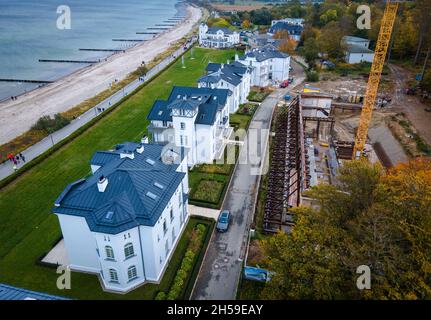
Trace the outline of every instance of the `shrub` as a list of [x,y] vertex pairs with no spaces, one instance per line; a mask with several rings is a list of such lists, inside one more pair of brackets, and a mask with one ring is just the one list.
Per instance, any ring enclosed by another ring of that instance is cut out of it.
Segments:
[[166,300],[166,293],[162,291],[158,292],[158,293],[155,298],[155,300]]
[[40,117],[36,123],[32,126],[31,130],[43,131],[49,134],[50,134],[64,127],[70,123],[70,120],[66,118],[59,113],[56,113],[53,119],[49,116],[44,116]]
[[320,77],[319,78],[319,73],[317,71],[313,70],[309,71],[306,72],[307,81],[312,82],[318,82]]

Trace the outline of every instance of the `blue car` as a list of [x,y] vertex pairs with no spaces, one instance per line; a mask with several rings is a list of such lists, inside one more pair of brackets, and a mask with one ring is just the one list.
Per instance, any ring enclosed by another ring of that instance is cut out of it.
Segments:
[[291,96],[287,94],[287,95],[284,96],[285,101],[290,101],[291,100]]
[[230,221],[230,212],[227,210],[223,210],[219,216],[217,223],[216,228],[218,232],[225,232],[228,230]]

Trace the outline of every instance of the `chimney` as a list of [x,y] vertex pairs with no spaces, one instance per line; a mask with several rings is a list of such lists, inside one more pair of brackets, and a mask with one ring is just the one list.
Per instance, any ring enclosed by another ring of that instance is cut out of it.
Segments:
[[144,145],[143,144],[139,144],[141,145],[135,150],[140,154],[142,154],[144,151]]
[[99,179],[98,184],[98,188],[99,192],[104,193],[106,189],[108,184],[108,179],[102,175]]
[[144,135],[141,140],[141,143],[144,144],[148,144],[149,143],[149,139],[148,136]]

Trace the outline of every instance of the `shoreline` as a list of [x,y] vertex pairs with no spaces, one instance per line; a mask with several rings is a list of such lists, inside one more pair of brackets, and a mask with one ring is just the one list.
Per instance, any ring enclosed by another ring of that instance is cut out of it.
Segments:
[[139,67],[144,60],[147,64],[171,48],[173,44],[188,34],[202,17],[201,9],[190,5],[186,5],[187,16],[183,21],[172,28],[161,32],[149,39],[132,46],[121,53],[114,53],[103,58],[98,63],[82,67],[71,73],[60,78],[49,84],[29,90],[20,95],[16,101],[8,99],[0,103],[0,126],[2,130],[0,134],[0,144],[7,143],[30,129],[33,124],[42,116],[64,112],[71,109],[80,103],[95,96],[109,87],[111,83],[122,80]]

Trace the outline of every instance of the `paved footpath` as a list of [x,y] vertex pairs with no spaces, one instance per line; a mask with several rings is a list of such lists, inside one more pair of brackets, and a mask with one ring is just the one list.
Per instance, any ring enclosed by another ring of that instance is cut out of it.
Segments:
[[[186,51],[183,45],[171,55],[163,60],[157,65],[149,71],[143,81],[137,79],[132,82],[83,114],[65,127],[55,132],[22,152],[27,162],[28,162],[45,152],[59,142],[66,138],[100,114],[102,109],[105,111],[114,105],[141,85],[159,73],[177,57]],[[13,173],[13,164],[9,161],[0,164],[0,181]],[[195,39],[186,45],[187,49],[197,40]],[[21,160],[18,169],[24,165]]]
[[[229,189],[222,208],[231,211],[232,219],[229,229],[226,233],[215,232],[211,240],[192,294],[191,300],[235,300],[237,289],[242,269],[242,263],[244,259],[248,240],[248,232],[254,213],[256,198],[260,181],[259,176],[254,174],[257,167],[240,161],[235,169]],[[261,105],[257,110],[250,124],[250,128],[263,129],[256,151],[261,149],[263,154],[267,154],[268,136],[273,112],[276,105],[284,96],[288,92],[294,92],[294,89],[279,89],[272,93]],[[298,72],[294,86],[299,85],[304,79],[302,72]],[[240,159],[245,157],[247,152],[246,148],[241,148]],[[300,67],[294,63],[295,69]]]

